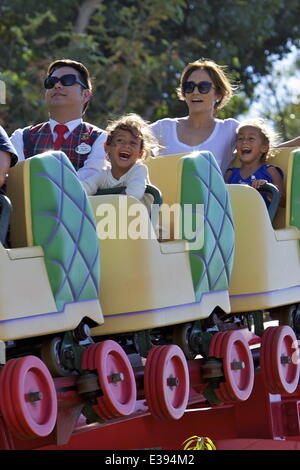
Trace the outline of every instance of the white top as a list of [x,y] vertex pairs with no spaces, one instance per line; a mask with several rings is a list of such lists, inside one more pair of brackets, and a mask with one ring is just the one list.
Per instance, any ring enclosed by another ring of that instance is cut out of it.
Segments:
[[160,148],[156,156],[161,155],[171,155],[191,152],[197,150],[206,150],[212,152],[223,173],[224,174],[233,158],[233,152],[235,145],[236,129],[240,122],[231,118],[223,120],[215,119],[216,124],[214,129],[210,136],[203,142],[195,146],[188,145],[180,141],[177,134],[177,124],[180,119],[188,119],[188,117],[183,118],[167,118],[157,121],[150,125],[151,129],[163,148]]
[[149,182],[148,170],[146,166],[140,162],[136,162],[130,169],[130,170],[118,179],[114,178],[111,172],[111,167],[109,166],[99,171],[95,174],[84,181],[82,183],[88,195],[92,195],[96,193],[98,189],[104,189],[116,187],[126,186],[126,195],[135,197],[137,199],[142,199],[144,195],[146,187]]
[[[96,139],[93,145],[88,157],[85,161],[83,167],[78,170],[77,173],[80,180],[87,178],[92,175],[93,175],[106,165],[105,153],[104,148],[104,143],[106,142],[107,136],[106,131],[102,131],[101,135]],[[14,131],[10,138],[11,141],[16,149],[20,161],[25,159],[24,153],[23,134],[23,129],[20,128]],[[64,123],[68,128],[69,132],[64,135],[66,139],[74,129],[84,121],[80,118]],[[49,122],[52,134],[53,134],[53,140],[54,142],[58,134],[54,131],[54,127],[59,123],[51,118]]]

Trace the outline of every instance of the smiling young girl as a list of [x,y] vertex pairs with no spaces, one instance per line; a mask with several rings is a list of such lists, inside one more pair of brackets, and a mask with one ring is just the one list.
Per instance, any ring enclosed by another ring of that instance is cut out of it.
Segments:
[[[245,184],[253,187],[258,190],[263,184],[268,182],[274,184],[279,190],[281,197],[280,205],[284,205],[285,201],[285,193],[283,181],[283,173],[280,168],[266,163],[268,158],[272,155],[275,136],[261,119],[247,121],[239,125],[237,129],[236,144],[236,154],[240,161],[240,168],[229,168],[225,174],[225,181],[230,184]],[[263,194],[265,200],[268,206],[269,204],[267,197]]]
[[88,195],[92,195],[96,193],[98,189],[103,189],[126,186],[125,193],[138,199],[142,199],[144,195],[146,187],[149,182],[148,169],[141,161],[145,156],[152,149],[159,146],[147,123],[139,115],[131,113],[111,122],[106,129],[108,136],[104,146],[107,156],[108,164],[106,168],[100,169],[98,173],[84,180],[83,184]]

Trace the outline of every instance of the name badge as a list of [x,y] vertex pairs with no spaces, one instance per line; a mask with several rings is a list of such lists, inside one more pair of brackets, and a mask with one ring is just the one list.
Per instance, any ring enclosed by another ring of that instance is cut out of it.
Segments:
[[75,152],[79,154],[86,154],[90,152],[92,148],[91,146],[83,142],[75,148]]

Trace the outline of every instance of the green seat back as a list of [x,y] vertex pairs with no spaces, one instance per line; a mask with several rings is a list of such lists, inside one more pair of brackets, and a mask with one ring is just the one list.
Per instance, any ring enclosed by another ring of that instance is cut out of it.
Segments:
[[289,216],[287,213],[287,217],[289,217],[289,225],[297,227],[300,231],[300,170],[300,149],[299,149],[292,152],[292,166],[291,171],[290,194],[290,204],[287,203],[287,211],[290,207]]
[[51,151],[32,157],[30,161],[30,191],[33,244],[42,246],[45,258],[45,263],[50,283],[58,310],[61,311],[66,303],[82,301],[98,298],[100,275],[99,244],[97,237],[94,218],[89,201],[72,165],[64,153],[59,151]]
[[232,211],[228,192],[221,172],[212,153],[207,151],[199,151],[183,158],[183,163],[181,177],[181,207],[185,204],[204,204],[204,243],[202,248],[190,251],[189,253],[192,276],[196,299],[199,301],[203,293],[228,289],[233,264],[234,250],[234,228]]

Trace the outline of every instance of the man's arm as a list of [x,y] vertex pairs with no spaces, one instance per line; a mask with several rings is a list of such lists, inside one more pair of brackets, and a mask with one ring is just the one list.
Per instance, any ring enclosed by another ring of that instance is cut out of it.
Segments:
[[15,148],[18,155],[18,159],[20,160],[24,160],[25,158],[24,154],[23,135],[23,129],[18,129],[14,131],[10,138],[11,143],[12,143]]
[[83,181],[93,175],[97,174],[102,168],[106,167],[106,154],[104,148],[104,144],[107,139],[107,134],[104,130],[93,144],[92,149],[87,159],[84,163],[84,166],[77,171],[78,178]]
[[8,172],[10,167],[17,163],[18,159],[18,155],[7,134],[4,129],[0,125],[0,188],[5,183]]
[[10,153],[0,150],[0,188],[5,184],[6,180],[7,174],[11,165],[11,157]]

